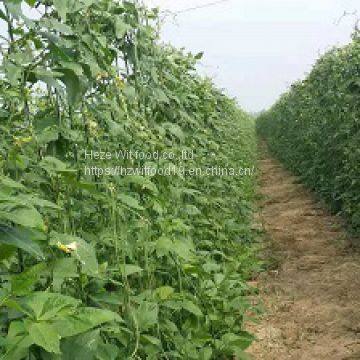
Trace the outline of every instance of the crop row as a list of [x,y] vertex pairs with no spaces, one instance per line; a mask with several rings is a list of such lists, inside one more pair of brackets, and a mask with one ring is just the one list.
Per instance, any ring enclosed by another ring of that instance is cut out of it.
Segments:
[[[236,354],[240,360],[253,337],[243,329],[246,316],[255,310],[246,298],[252,290],[245,282],[258,267],[251,245],[253,234],[250,229],[253,193],[252,177],[161,175],[104,176],[86,173],[84,167],[164,168],[168,166],[198,168],[215,166],[239,168],[252,166],[254,153],[254,127],[251,119],[207,80],[196,75],[195,66],[200,55],[194,56],[159,44],[156,13],[128,1],[92,0],[61,0],[33,1],[4,1],[0,16],[9,33],[1,40],[0,101],[0,360],[43,359],[111,360],[120,359],[226,359]],[[151,158],[128,156],[112,158],[121,151],[125,153],[171,154],[175,156]],[[85,154],[109,154],[90,157]]]
[[336,48],[330,51],[320,58],[309,75],[305,80],[295,83],[291,88],[271,109],[260,116],[257,125],[259,133],[266,138],[271,150],[312,189],[316,191],[331,207],[335,212],[343,214],[358,233],[360,229],[360,40],[358,32],[354,32],[352,43],[342,48]]

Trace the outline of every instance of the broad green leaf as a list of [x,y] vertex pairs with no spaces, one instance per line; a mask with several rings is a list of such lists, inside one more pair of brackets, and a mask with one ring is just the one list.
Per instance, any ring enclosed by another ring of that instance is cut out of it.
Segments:
[[170,298],[174,293],[175,292],[174,288],[173,288],[169,286],[164,286],[160,287],[155,290],[155,294],[162,300],[166,300]]
[[144,331],[145,331],[154,326],[158,323],[158,305],[155,303],[148,302],[144,301],[140,305],[135,311],[135,315],[137,320],[137,324],[139,328],[140,329]]
[[103,342],[100,335],[100,329],[95,330],[91,331],[77,335],[78,336],[64,338],[61,343],[61,349],[62,353],[60,359],[53,359],[56,360],[89,360],[95,359],[97,360],[96,356],[98,352],[98,348],[99,344]]
[[8,177],[4,176],[0,176],[0,182],[2,189],[7,188],[5,189],[18,190],[25,190],[25,187],[20,183],[15,181]]
[[224,347],[229,348],[234,348],[237,352],[238,350],[242,351],[248,348],[255,339],[255,337],[249,333],[245,331],[241,331],[241,332],[236,334],[234,333],[227,333],[222,336],[221,339],[222,342]]
[[157,338],[153,336],[143,334],[141,337],[142,342],[147,343],[149,343],[158,347],[161,347],[161,341]]
[[68,0],[53,0],[53,3],[57,11],[62,19],[63,20],[65,21],[66,19],[67,14],[68,10]]
[[124,22],[121,18],[117,17],[115,20],[115,32],[116,36],[118,39],[122,39],[125,35],[126,33],[129,29],[130,28],[129,25]]
[[37,142],[41,145],[44,145],[50,143],[50,142],[58,140],[59,136],[59,129],[56,127],[48,127],[40,132],[40,133],[36,135]]
[[53,271],[53,286],[55,291],[60,291],[61,286],[64,280],[68,278],[75,278],[79,276],[78,272],[77,271],[77,266],[76,261],[72,256],[71,258],[67,258],[57,259],[54,264]]
[[31,313],[34,320],[43,321],[51,320],[59,317],[61,318],[67,314],[73,312],[78,305],[79,305],[80,301],[74,298],[56,293],[44,292],[34,292],[34,293],[25,298],[22,302],[22,306],[30,313]]
[[12,228],[8,227],[0,226],[0,244],[4,244],[12,246],[16,248],[19,248],[30,254],[40,258],[44,258],[44,256],[40,246],[29,237],[29,232],[19,227]]
[[138,210],[144,210],[144,208],[139,204],[138,200],[128,195],[124,194],[119,194],[118,197],[119,200],[124,204],[131,208]]
[[6,5],[8,10],[11,14],[13,16],[17,19],[18,19],[21,17],[22,17],[21,1],[17,0],[8,0]]
[[66,316],[58,320],[53,323],[56,330],[61,336],[62,338],[74,336],[88,331],[102,324],[110,322],[122,322],[121,317],[117,314],[113,312],[108,310],[87,307],[85,308],[79,308],[76,313],[72,315]]
[[30,195],[26,194],[21,194],[17,196],[17,198],[25,203],[30,204],[34,206],[36,206],[40,208],[48,208],[58,210],[62,209],[59,206],[52,202],[38,197],[34,194]]
[[70,70],[74,72],[75,74],[75,75],[79,76],[83,75],[83,70],[82,66],[75,62],[66,61],[62,60],[64,61],[60,61],[60,66],[61,64],[62,68]]
[[188,300],[183,300],[181,304],[183,309],[184,309],[198,317],[204,316],[200,308],[195,304],[192,301]]
[[165,93],[164,91],[159,88],[155,88],[154,90],[153,88],[153,93],[157,100],[158,101],[161,103],[169,103],[169,99]]
[[201,349],[199,353],[199,360],[211,360],[213,353],[213,351],[211,347],[206,347],[202,349]]
[[106,292],[98,294],[94,295],[91,295],[90,297],[95,303],[99,303],[115,305],[121,305],[124,301],[124,296],[121,294],[114,293],[110,292]]
[[6,339],[9,344],[6,343],[6,352],[0,359],[3,360],[22,360],[28,355],[29,351],[29,349],[34,343],[32,339],[29,335],[18,335],[20,336],[15,336],[11,338],[12,339],[6,338]]
[[195,247],[191,239],[187,238],[188,239],[175,239],[173,243],[172,251],[179,257],[183,259],[183,260],[190,261],[194,258],[195,248]]
[[165,123],[164,122],[163,127],[168,130],[168,132],[174,136],[181,141],[182,141],[185,139],[185,135],[180,126],[176,124],[172,123]]
[[16,250],[15,247],[9,245],[1,244],[0,245],[0,261],[2,261],[8,259],[12,256],[13,256]]
[[[54,30],[61,33],[68,35],[73,35],[73,31],[72,31],[71,27],[65,24],[60,22],[53,18],[49,18],[45,19],[43,17],[39,23],[40,23],[40,25],[45,27],[51,30]],[[63,0],[65,1],[67,0]]]
[[34,208],[29,206],[11,206],[2,204],[0,207],[0,220],[6,220],[25,227],[36,228],[34,229],[44,230],[44,223],[42,217],[38,211]]
[[106,343],[100,343],[98,347],[97,356],[97,360],[117,360],[119,357],[119,350],[118,346],[109,343],[105,344]]
[[127,183],[131,184],[135,184],[139,186],[143,189],[145,189],[149,190],[155,194],[159,193],[158,192],[157,186],[149,179],[142,176],[138,176],[134,175],[135,176],[126,176],[123,181],[124,184],[128,184]]
[[173,249],[174,244],[172,240],[164,236],[161,236],[156,242],[156,252],[158,256],[164,256],[170,253]]
[[62,68],[63,69],[59,69],[63,74],[61,81],[65,84],[66,88],[67,95],[67,99],[70,105],[74,106],[75,105],[80,101],[83,91],[83,90],[80,78],[76,74],[74,71],[68,69]]
[[143,270],[143,269],[136,265],[128,264],[121,264],[120,267],[120,272],[121,272],[123,276],[129,276],[129,275],[141,273]]
[[23,296],[28,294],[32,292],[33,286],[39,279],[42,274],[46,268],[46,263],[40,263],[33,266],[20,274],[14,275],[11,278],[11,289],[12,293],[18,296]]
[[60,337],[58,333],[57,333],[52,325],[45,322],[38,322],[32,323],[29,327],[29,333],[30,337],[35,344],[41,347],[47,351],[51,353],[60,354]]
[[67,164],[56,158],[54,157],[48,156],[43,158],[39,165],[50,174],[60,173],[70,171],[75,171],[68,168]]
[[125,86],[125,87],[123,91],[125,95],[130,101],[134,101],[136,98],[136,89],[132,86],[129,85]]

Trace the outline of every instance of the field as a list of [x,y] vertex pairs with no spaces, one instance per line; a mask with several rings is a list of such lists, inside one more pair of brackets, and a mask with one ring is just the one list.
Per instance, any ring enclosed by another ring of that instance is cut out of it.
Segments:
[[7,33],[1,37],[0,102],[0,360],[43,360],[192,359],[196,360],[227,359],[249,359],[246,351],[255,340],[248,324],[263,311],[256,281],[258,274],[271,268],[270,261],[259,250],[260,234],[266,232],[255,221],[260,196],[257,169],[258,139],[265,139],[273,153],[348,222],[355,233],[360,225],[359,36],[354,32],[353,43],[342,49],[335,49],[321,58],[308,78],[297,84],[270,109],[256,120],[240,108],[208,79],[198,75],[196,66],[203,53],[191,54],[160,42],[158,29],[159,13],[132,2],[107,0],[34,1],[8,0],[1,3],[0,21],[6,25]]

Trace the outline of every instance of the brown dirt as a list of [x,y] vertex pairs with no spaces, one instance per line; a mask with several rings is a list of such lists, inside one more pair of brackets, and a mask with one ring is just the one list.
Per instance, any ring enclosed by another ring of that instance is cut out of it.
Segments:
[[276,259],[275,270],[269,270],[258,278],[255,284],[259,287],[262,300],[265,307],[265,313],[259,324],[249,329],[256,334],[258,341],[254,343],[249,351],[255,359],[278,360],[288,359],[299,360],[360,360],[360,255],[350,244],[348,236],[337,217],[330,215],[314,196],[299,183],[298,179],[283,169],[279,162],[271,158],[263,145],[261,152],[260,167],[261,174],[260,189],[263,198],[259,217],[270,245],[266,252],[268,258]]

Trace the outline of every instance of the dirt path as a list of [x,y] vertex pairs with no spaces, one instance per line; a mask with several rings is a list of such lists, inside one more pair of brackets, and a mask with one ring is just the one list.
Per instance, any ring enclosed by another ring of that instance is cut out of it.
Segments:
[[261,178],[262,208],[259,216],[270,243],[270,252],[278,261],[277,269],[262,274],[257,282],[267,312],[259,325],[255,325],[252,329],[259,339],[250,350],[255,359],[278,360],[288,359],[299,360],[341,360],[360,359],[360,254],[347,245],[346,234],[337,218],[329,215],[307,190],[275,160],[271,158],[263,146],[260,162]]

